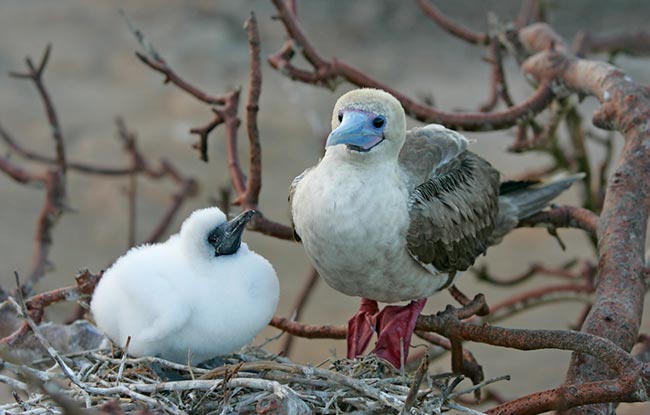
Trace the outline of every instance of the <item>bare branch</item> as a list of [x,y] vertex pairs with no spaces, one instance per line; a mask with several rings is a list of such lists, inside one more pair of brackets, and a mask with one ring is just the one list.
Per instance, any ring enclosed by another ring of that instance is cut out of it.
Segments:
[[262,183],[261,150],[259,136],[259,132],[257,124],[257,115],[259,111],[259,99],[261,92],[262,80],[261,73],[260,42],[257,21],[253,12],[246,22],[245,27],[248,33],[250,54],[250,80],[248,97],[246,107],[247,114],[246,116],[247,132],[249,140],[249,153],[250,163],[248,180],[246,192],[246,203],[257,206]]
[[390,93],[399,100],[408,115],[422,122],[433,122],[442,124],[453,129],[468,131],[488,131],[508,128],[529,119],[546,108],[552,100],[554,95],[549,85],[541,84],[532,96],[525,101],[504,111],[489,113],[462,113],[442,112],[428,106],[423,105],[390,87],[368,76],[358,69],[335,58],[328,62],[321,58],[307,39],[295,16],[289,10],[283,0],[272,0],[289,35],[299,46],[307,58],[314,68],[314,72],[305,71],[293,67],[288,60],[289,54],[285,52],[273,54],[269,58],[269,63],[277,70],[292,79],[311,84],[330,86],[340,76],[354,85],[382,89]]
[[[83,296],[87,296],[91,295],[102,276],[102,273],[96,274],[91,274],[88,270],[84,270],[75,276],[76,285],[57,289],[42,293],[25,300],[25,305],[33,322],[39,324],[42,320],[46,307],[59,302],[68,301],[76,301]],[[14,345],[20,342],[29,330],[28,322],[24,322],[22,326],[15,332],[4,338],[0,339],[0,344]]]
[[418,4],[425,14],[433,20],[443,29],[452,35],[469,43],[479,45],[487,45],[489,42],[489,38],[487,34],[473,31],[452,20],[443,14],[437,7],[427,0],[417,0]]
[[518,227],[529,227],[536,226],[540,224],[548,224],[558,228],[566,227],[582,229],[591,234],[596,235],[598,228],[599,216],[587,209],[570,206],[556,206],[549,210],[541,212],[523,220],[518,225]]
[[627,32],[609,35],[600,35],[581,31],[577,33],[573,41],[572,50],[576,56],[585,56],[589,54],[600,53],[616,54],[621,53],[636,56],[645,56],[650,55],[650,31],[641,30],[636,32]]
[[[620,70],[605,63],[579,59],[561,52],[545,50],[535,55],[524,64],[523,69],[537,78],[560,83],[572,91],[595,96],[602,103],[593,116],[593,123],[601,128],[618,130],[626,137],[618,166],[609,181],[598,228],[598,249],[600,253],[595,302],[581,330],[608,338],[626,350],[630,350],[636,340],[643,308],[644,284],[643,280],[645,231],[650,210],[650,184],[642,178],[650,168],[650,150],[647,145],[650,135],[646,121],[650,116],[650,90],[646,87],[635,83]],[[609,378],[611,372],[595,359],[575,354],[569,371],[568,382],[580,383]],[[540,38],[557,36],[549,26],[537,25],[519,33],[525,44],[536,46]],[[610,298],[618,298],[615,303]]]
[[66,158],[64,144],[61,128],[55,108],[51,100],[48,92],[44,84],[43,77],[46,66],[49,60],[51,49],[51,44],[47,44],[45,51],[37,68],[33,63],[30,57],[26,57],[26,63],[28,67],[28,72],[22,73],[11,72],[11,75],[17,78],[30,79],[34,84],[38,91],[45,108],[46,113],[52,132],[52,136],[55,142],[56,156],[57,165],[62,174],[65,175],[67,167],[66,162]]

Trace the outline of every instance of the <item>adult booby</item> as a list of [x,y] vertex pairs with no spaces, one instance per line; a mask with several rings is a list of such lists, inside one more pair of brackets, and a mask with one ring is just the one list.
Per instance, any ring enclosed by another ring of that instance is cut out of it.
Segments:
[[279,294],[279,284],[273,267],[266,259],[252,251],[241,240],[245,226],[255,212],[249,209],[230,221],[217,207],[196,210],[183,223],[179,234],[172,235],[166,242],[132,248],[105,272],[94,293],[91,303],[91,310],[99,328],[118,345],[123,346],[130,335],[129,353],[136,356],[155,356],[181,363],[187,363],[190,355],[194,363],[235,351],[251,341],[255,335],[267,325],[276,310]]
[[[375,353],[398,367],[406,357],[415,322],[428,297],[451,284],[457,272],[466,270],[490,246],[497,243],[523,219],[541,210],[556,196],[582,176],[577,175],[542,185],[531,182],[500,182],[499,173],[486,160],[467,150],[468,140],[463,135],[436,124],[406,131],[405,113],[398,100],[388,93],[377,89],[358,89],[346,93],[337,101],[332,114],[332,131],[327,140],[325,154],[318,164],[296,177],[290,188],[289,201],[295,236],[301,241],[314,267],[330,286],[346,295],[363,297],[361,309],[348,323],[348,357],[355,357],[363,352],[375,330],[378,335]],[[390,303],[413,299],[406,307],[390,306],[378,313],[377,301]]]

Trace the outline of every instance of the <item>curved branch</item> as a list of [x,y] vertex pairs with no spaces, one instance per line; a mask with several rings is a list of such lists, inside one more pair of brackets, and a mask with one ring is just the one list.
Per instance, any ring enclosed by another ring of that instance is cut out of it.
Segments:
[[567,300],[588,302],[594,289],[587,285],[565,284],[537,288],[511,297],[503,301],[490,306],[490,314],[484,317],[477,318],[476,321],[489,322],[493,322],[500,321],[522,311],[554,301],[569,301]]
[[[444,124],[448,128],[467,131],[488,131],[504,129],[521,123],[533,117],[547,107],[554,98],[554,93],[548,84],[541,84],[531,97],[525,101],[504,111],[489,113],[461,113],[443,112],[422,104],[365,74],[360,70],[346,63],[334,58],[330,61],[324,61],[318,54],[318,59],[309,60],[314,69],[313,73],[296,68],[290,64],[290,54],[279,52],[270,56],[268,60],[272,67],[292,79],[311,84],[332,87],[334,81],[340,77],[357,86],[382,89],[390,93],[399,100],[408,115],[420,121]],[[315,49],[307,39],[295,16],[291,12],[283,0],[272,0],[290,37],[294,39],[305,55],[313,56]]]
[[472,44],[481,45],[487,45],[489,42],[489,38],[487,34],[482,32],[476,32],[463,26],[446,16],[434,5],[427,0],[417,0],[418,4],[424,13],[438,24],[439,26],[450,34]]
[[[644,286],[643,273],[645,268],[644,247],[648,217],[650,213],[650,184],[646,177],[650,167],[650,127],[647,121],[650,117],[650,89],[635,83],[619,69],[606,63],[580,59],[558,51],[542,51],[528,59],[522,67],[525,71],[540,80],[554,82],[578,93],[595,96],[601,102],[592,119],[595,125],[607,129],[617,129],[626,138],[617,168],[609,179],[598,228],[599,271],[596,280],[596,299],[582,327],[583,331],[608,338],[626,350],[630,350],[636,341],[643,309]],[[594,358],[575,353],[567,378],[568,382],[581,383],[610,378],[611,372]],[[538,25],[520,32],[524,45],[539,45],[538,39],[557,36],[548,25]]]

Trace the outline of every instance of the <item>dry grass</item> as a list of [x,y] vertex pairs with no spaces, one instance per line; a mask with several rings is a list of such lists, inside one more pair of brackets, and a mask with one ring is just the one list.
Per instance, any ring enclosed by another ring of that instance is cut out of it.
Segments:
[[[380,359],[370,356],[355,360],[329,359],[316,366],[298,364],[259,348],[248,348],[239,353],[209,362],[213,369],[204,364],[198,367],[179,364],[153,357],[131,358],[115,348],[104,347],[61,355],[43,335],[37,332],[35,338],[47,352],[46,357],[22,363],[10,362],[16,351],[3,353],[5,374],[0,376],[0,381],[14,388],[15,403],[0,405],[0,413],[51,414],[110,413],[114,414],[144,412],[179,414],[292,414],[389,413],[427,414],[444,412],[450,409],[473,414],[481,413],[454,402],[457,397],[473,392],[479,385],[459,390],[461,377],[447,373],[434,375],[428,373],[426,360],[415,374],[400,373]],[[482,385],[503,379],[486,380]]]

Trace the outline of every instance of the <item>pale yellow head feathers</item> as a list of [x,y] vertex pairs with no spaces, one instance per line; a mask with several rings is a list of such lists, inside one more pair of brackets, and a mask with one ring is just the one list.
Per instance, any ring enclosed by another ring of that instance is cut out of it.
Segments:
[[406,127],[406,119],[404,110],[398,100],[390,94],[382,90],[370,88],[363,88],[350,91],[340,97],[337,101],[333,111],[331,120],[332,130],[336,129],[340,124],[340,119],[343,112],[348,111],[361,111],[385,117],[385,125],[383,129],[384,142],[368,153],[382,153],[396,157],[399,153],[405,139]]

